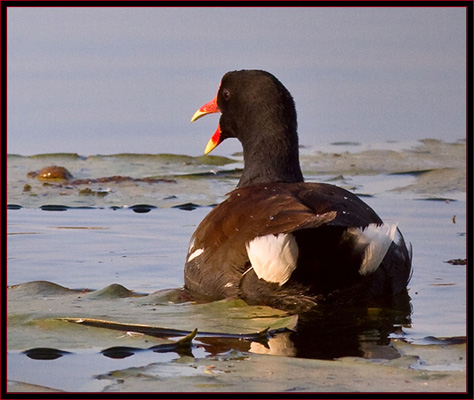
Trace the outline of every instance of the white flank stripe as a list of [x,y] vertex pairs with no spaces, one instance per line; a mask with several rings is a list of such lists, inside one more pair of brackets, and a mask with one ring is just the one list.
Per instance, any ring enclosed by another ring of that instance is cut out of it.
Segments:
[[397,224],[384,224],[380,225],[374,224],[370,224],[365,228],[349,228],[348,232],[356,235],[358,244],[365,247],[364,257],[360,267],[359,272],[362,275],[366,275],[375,271],[379,266],[386,254],[390,246],[394,239],[397,228]]
[[189,262],[200,255],[204,252],[204,249],[198,249],[196,250],[189,256],[187,261]]
[[249,259],[258,278],[263,279],[268,282],[277,283],[281,286],[288,281],[293,271],[295,270],[299,251],[295,238],[292,234],[283,234],[275,235],[271,234],[265,236],[257,237],[248,243],[246,247]]

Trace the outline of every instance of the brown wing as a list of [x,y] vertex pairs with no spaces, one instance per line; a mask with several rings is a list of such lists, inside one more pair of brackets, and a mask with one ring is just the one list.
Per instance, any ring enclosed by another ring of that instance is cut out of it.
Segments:
[[330,211],[337,211],[337,217],[329,224],[335,226],[348,226],[364,227],[371,223],[381,223],[383,222],[373,209],[371,208],[356,195],[340,187],[328,184],[314,183],[304,183],[295,185],[295,195],[298,199],[315,213],[319,214],[326,213]]
[[[199,225],[192,238],[185,270],[185,281],[188,288],[219,298],[236,295],[238,284],[242,274],[250,266],[245,246],[253,238],[270,234],[287,233],[309,228],[316,228],[325,224],[344,226],[364,226],[372,222],[381,222],[380,218],[366,205],[354,195],[333,185],[303,183],[299,184],[276,183],[264,185],[254,185],[234,190],[229,195],[228,199],[214,208]],[[197,250],[202,251],[198,258],[189,257]]]
[[201,223],[194,234],[195,241],[194,248],[206,247],[216,250],[228,243],[233,247],[245,246],[245,243],[256,237],[271,234],[288,233],[303,229],[314,228],[338,219],[338,225],[342,222],[337,209],[329,207],[329,203],[321,205],[316,202],[317,198],[307,190],[301,191],[299,184],[274,184],[270,185],[255,185],[234,190],[230,194],[228,199],[214,208]]

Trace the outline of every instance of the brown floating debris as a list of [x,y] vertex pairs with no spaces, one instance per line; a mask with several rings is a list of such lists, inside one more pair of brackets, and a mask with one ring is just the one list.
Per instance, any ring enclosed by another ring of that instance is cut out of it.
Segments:
[[143,182],[151,184],[156,183],[177,183],[176,179],[160,178],[153,177],[135,178],[118,175],[108,177],[77,179],[73,180],[73,175],[64,167],[52,165],[52,166],[45,167],[37,171],[31,171],[27,173],[27,176],[31,178],[35,178],[42,181],[49,182],[62,182],[67,181],[69,185],[80,185],[98,183],[107,183],[112,182],[116,183],[127,182]]
[[117,176],[106,177],[85,179],[77,179],[69,182],[70,185],[77,185],[97,183],[106,183],[113,182],[117,183],[126,182],[145,182],[150,184],[155,183],[177,183],[177,181],[173,179],[157,178],[148,177],[142,178],[135,178],[124,176],[117,175]]
[[59,166],[52,165],[52,166],[45,167],[38,171],[31,171],[27,173],[27,177],[36,178],[42,181],[67,181],[73,178],[73,176],[66,168]]
[[466,265],[467,263],[467,259],[452,259],[450,260],[444,262],[451,264],[452,265]]
[[101,190],[95,191],[93,190],[88,187],[79,190],[78,194],[82,196],[87,196],[91,195],[94,196],[103,197],[107,195],[109,193],[106,191]]
[[200,337],[208,337],[231,338],[252,341],[265,342],[273,333],[267,328],[259,332],[244,334],[234,334],[210,332],[198,332],[197,329],[190,331],[139,324],[131,324],[105,320],[89,318],[58,318],[59,320],[82,325],[121,331],[142,333],[151,336],[165,338],[180,336],[186,336],[182,340],[194,338],[196,335]]

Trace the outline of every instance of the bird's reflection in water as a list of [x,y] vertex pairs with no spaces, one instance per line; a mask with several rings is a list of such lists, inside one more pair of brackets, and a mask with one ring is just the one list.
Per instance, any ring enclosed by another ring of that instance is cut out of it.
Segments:
[[402,327],[410,327],[411,321],[411,305],[408,295],[404,295],[383,307],[354,307],[338,305],[321,305],[310,311],[299,315],[297,324],[293,330],[287,330],[273,331],[268,340],[256,341],[248,341],[236,338],[202,337],[197,338],[199,345],[212,355],[221,354],[232,349],[246,352],[315,359],[325,359],[330,360],[342,357],[357,357],[381,359],[392,359],[400,357],[398,351],[390,345],[390,334],[403,334]]

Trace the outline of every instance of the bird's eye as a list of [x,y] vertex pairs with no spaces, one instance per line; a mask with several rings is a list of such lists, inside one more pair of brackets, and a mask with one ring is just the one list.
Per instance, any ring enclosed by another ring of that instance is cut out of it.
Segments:
[[231,95],[230,91],[228,89],[224,88],[222,91],[222,96],[225,101],[228,101]]

